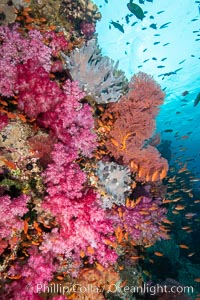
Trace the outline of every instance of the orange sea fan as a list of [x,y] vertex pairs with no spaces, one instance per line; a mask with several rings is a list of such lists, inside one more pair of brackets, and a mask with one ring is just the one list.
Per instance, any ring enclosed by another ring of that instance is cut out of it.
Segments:
[[155,110],[155,114],[157,114],[157,107],[163,103],[164,98],[165,94],[164,93],[161,89],[159,84],[153,79],[153,77],[145,73],[141,72],[139,72],[139,73],[132,77],[131,81],[129,85],[130,90],[128,94],[128,99],[135,103],[137,107],[143,109],[150,108],[151,110]]
[[141,112],[137,110],[133,110],[130,101],[126,101],[128,102],[123,105],[126,109],[121,111],[119,116],[115,122],[110,132],[109,137],[106,143],[107,148],[115,158],[123,157],[124,163],[128,163],[132,157],[132,153],[136,149],[142,148],[144,141],[149,139],[151,137],[152,133],[155,128],[155,122],[153,118],[146,112],[141,113]]
[[136,180],[139,181],[159,181],[166,177],[168,169],[168,165],[167,160],[162,157],[161,156],[159,152],[155,147],[151,146],[147,146],[147,148],[142,149],[136,152],[134,152],[133,159],[130,163],[130,168],[133,172],[137,171],[136,176]]
[[164,99],[164,94],[158,84],[154,81],[152,77],[144,73],[140,72],[133,77],[129,85],[130,90],[127,95],[123,96],[118,103],[112,104],[105,112],[111,113],[114,121],[107,140],[105,144],[110,154],[114,156],[114,158],[125,164],[130,166],[133,173],[136,173],[136,180],[141,181],[158,181],[163,179],[166,175],[168,168],[168,164],[166,160],[160,156],[160,154],[157,149],[149,145],[148,142],[154,133],[155,127],[155,117]]

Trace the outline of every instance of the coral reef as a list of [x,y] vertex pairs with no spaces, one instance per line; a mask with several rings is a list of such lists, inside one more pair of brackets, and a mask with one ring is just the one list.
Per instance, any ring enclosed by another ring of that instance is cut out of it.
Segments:
[[134,242],[139,245],[146,245],[155,243],[156,240],[162,239],[168,239],[169,237],[164,228],[162,229],[162,221],[166,219],[166,212],[167,212],[165,208],[161,208],[161,201],[158,199],[154,200],[149,197],[142,196],[134,201],[127,201],[126,207],[122,207],[118,208],[118,211],[122,221],[121,226],[123,226],[130,235]]
[[[118,64],[107,57],[103,57],[94,36],[96,22],[100,17],[97,6],[88,0],[70,1],[35,0],[27,1],[15,0],[10,7],[15,8],[16,18],[14,23],[0,28],[0,41],[1,45],[0,64],[0,220],[1,253],[0,270],[1,299],[51,299],[55,300],[74,299],[105,299],[135,297],[122,289],[127,284],[141,285],[143,281],[140,260],[144,258],[144,248],[152,245],[158,240],[169,238],[168,229],[162,223],[167,222],[166,216],[167,210],[161,206],[166,190],[162,183],[168,168],[167,163],[154,146],[160,140],[151,138],[155,129],[155,118],[163,101],[164,95],[152,77],[143,73],[136,74],[129,84],[122,71],[118,70]],[[57,283],[68,288],[68,293],[54,292],[49,294],[48,289]],[[89,291],[81,292],[81,287],[90,284],[96,288],[96,294]],[[109,286],[118,287],[116,292],[111,291]],[[5,24],[10,22],[6,17]],[[74,284],[76,289],[70,289]]]
[[99,19],[100,19],[101,16],[99,12],[98,13],[98,8],[92,1],[88,0],[82,0],[74,1],[66,0],[62,0],[61,5],[61,11],[64,13],[66,18],[80,20],[78,21],[84,20],[84,21],[88,19],[89,20],[92,22],[94,22]]

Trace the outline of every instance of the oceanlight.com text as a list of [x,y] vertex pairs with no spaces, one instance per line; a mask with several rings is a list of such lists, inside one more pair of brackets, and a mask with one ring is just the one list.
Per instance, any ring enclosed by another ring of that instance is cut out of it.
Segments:
[[53,284],[48,286],[43,284],[37,284],[36,291],[38,293],[60,294],[63,295],[72,293],[83,294],[96,294],[101,293],[105,291],[109,293],[120,293],[143,294],[155,295],[158,294],[183,294],[181,293],[187,294],[191,294],[194,292],[194,288],[191,286],[177,286],[158,285],[160,284],[153,285],[145,284],[141,286],[134,286],[128,285],[121,287],[117,284],[112,284],[105,287],[107,288],[97,286],[90,284],[87,285],[75,284],[68,286],[61,284]]

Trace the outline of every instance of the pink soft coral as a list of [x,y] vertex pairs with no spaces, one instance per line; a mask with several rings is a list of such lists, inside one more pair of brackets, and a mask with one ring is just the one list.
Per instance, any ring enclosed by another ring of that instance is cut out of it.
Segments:
[[18,102],[18,109],[23,111],[30,117],[35,118],[41,113],[47,112],[49,110],[54,108],[56,103],[61,100],[64,96],[57,83],[50,80],[48,72],[41,66],[38,67],[35,60],[28,60],[27,62],[21,65],[18,65],[17,70],[17,74],[18,74],[15,86],[17,92],[19,97]]
[[28,260],[27,264],[21,265],[17,262],[13,264],[8,272],[8,276],[15,276],[21,274],[21,278],[17,281],[13,281],[11,284],[7,285],[7,291],[9,299],[18,300],[24,299],[31,300],[36,300],[43,299],[37,294],[42,291],[45,292],[45,289],[47,289],[49,282],[53,279],[53,274],[56,270],[57,266],[54,262],[54,256],[50,252],[44,254],[38,251],[37,247],[33,246],[28,251],[30,256]]
[[0,114],[0,130],[1,130],[8,125],[8,119],[7,115]]
[[30,197],[26,195],[20,195],[19,197],[11,199],[10,196],[1,196],[0,199],[0,209],[1,213],[0,226],[0,237],[3,238],[9,239],[13,234],[23,229],[23,225],[24,225],[23,221],[21,218],[24,214],[28,212],[27,203],[29,201]]
[[98,207],[95,201],[97,196],[91,191],[81,197],[82,198],[70,200],[63,196],[59,195],[52,197],[46,197],[43,207],[46,210],[51,212],[56,217],[56,221],[60,224],[60,229],[55,229],[50,233],[45,234],[41,248],[45,251],[52,251],[57,254],[64,254],[66,258],[72,258],[77,259],[83,250],[91,263],[96,259],[103,265],[108,265],[108,263],[114,263],[117,258],[117,254],[106,245],[106,240],[113,241],[113,231],[112,222],[106,216],[105,212],[102,208]]
[[48,44],[52,50],[52,55],[55,57],[57,57],[60,51],[66,51],[68,46],[68,42],[66,40],[64,36],[61,32],[59,33],[57,33],[53,31],[49,31],[44,33],[44,37],[47,41]]
[[52,49],[47,46],[43,43],[43,36],[39,31],[35,30],[29,32],[26,38],[21,35],[17,30],[17,26],[15,25],[10,27],[6,26],[1,26],[0,29],[1,51],[0,58],[0,93],[4,96],[10,97],[14,95],[14,88],[15,82],[17,78],[17,65],[25,63],[30,59],[37,61],[37,67],[41,66],[47,71],[49,71],[51,67],[51,57]]
[[43,175],[45,179],[44,181],[47,185],[47,191],[51,197],[64,195],[64,197],[69,198],[73,198],[77,197],[78,198],[82,196],[82,192],[83,184],[86,180],[86,173],[82,172],[78,164],[72,162],[77,156],[76,151],[71,150],[70,148],[60,143],[55,144],[54,150],[52,154],[53,163],[49,164]]
[[96,258],[103,264],[111,263],[116,260],[117,256],[115,252],[108,248],[103,239],[113,239],[113,228],[110,220],[106,218],[105,211],[96,204],[96,194],[90,190],[83,187],[86,181],[86,174],[81,171],[80,167],[73,161],[77,154],[61,143],[55,145],[52,155],[53,162],[48,167],[44,173],[44,180],[47,185],[47,190],[48,194],[45,198],[42,207],[45,211],[49,211],[55,218],[60,227],[59,230],[55,228],[52,232],[44,236],[44,241],[41,247],[44,251],[52,251],[57,254],[64,254],[68,258],[72,257],[78,259],[81,250],[90,257],[90,263]]
[[72,82],[68,79],[64,85],[63,84],[64,95],[60,96],[60,99],[54,108],[54,109],[47,112],[41,116],[38,120],[39,124],[47,128],[51,129],[57,138],[63,143],[67,145],[72,144],[75,151],[81,151],[85,155],[89,157],[91,156],[92,152],[95,148],[97,146],[95,133],[92,131],[94,127],[94,122],[92,114],[92,110],[88,104],[84,104],[84,105],[79,102],[85,95],[79,88],[77,82]]

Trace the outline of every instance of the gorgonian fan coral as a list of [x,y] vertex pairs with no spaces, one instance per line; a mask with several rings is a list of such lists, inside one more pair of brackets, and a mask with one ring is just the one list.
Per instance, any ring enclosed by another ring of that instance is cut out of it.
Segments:
[[153,79],[153,77],[145,73],[141,72],[139,72],[139,73],[133,76],[129,84],[130,91],[129,92],[127,96],[128,96],[128,100],[130,100],[135,108],[145,111],[148,110],[150,111],[152,116],[154,117],[158,114],[159,106],[163,103],[164,97],[165,95],[161,89],[159,84]]
[[148,141],[152,135],[155,129],[155,121],[154,119],[159,109],[158,105],[162,104],[164,98],[164,94],[157,83],[151,77],[141,72],[139,74],[134,76],[130,84],[130,89],[129,93],[121,98],[119,102],[114,105],[112,104],[108,110],[113,116],[115,121],[110,131],[108,140],[106,143],[107,148],[116,159],[122,159],[124,164],[128,164],[133,172],[137,172],[137,180],[144,181],[154,181],[163,179],[166,175],[168,168],[167,161],[163,158],[161,158],[159,153],[155,147],[148,146]]
[[118,71],[117,66],[119,64],[114,64],[114,61],[107,57],[103,57],[96,43],[96,39],[91,39],[87,44],[83,45],[80,49],[76,49],[71,53],[70,57],[65,56],[66,63],[71,75],[73,79],[79,81],[81,87],[99,103],[103,103],[114,102],[118,101],[128,86],[124,74],[120,71]]

